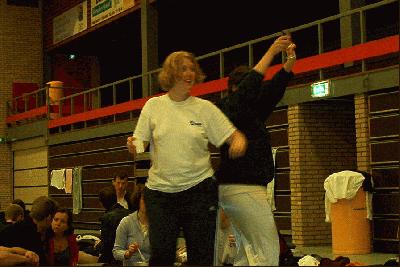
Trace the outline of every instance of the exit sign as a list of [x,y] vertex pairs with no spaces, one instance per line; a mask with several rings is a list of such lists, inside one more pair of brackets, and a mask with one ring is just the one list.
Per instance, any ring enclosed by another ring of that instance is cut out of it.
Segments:
[[316,98],[319,97],[325,97],[329,96],[331,92],[330,85],[330,81],[328,80],[324,81],[322,81],[314,83],[311,86],[311,96]]

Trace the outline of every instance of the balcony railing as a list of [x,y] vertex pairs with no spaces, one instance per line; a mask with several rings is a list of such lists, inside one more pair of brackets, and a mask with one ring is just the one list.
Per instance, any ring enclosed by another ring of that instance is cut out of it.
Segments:
[[[347,64],[353,65],[352,71],[363,72],[368,70],[365,59],[392,53],[398,53],[398,31],[399,27],[398,16],[395,24],[387,27],[381,32],[367,27],[369,20],[374,20],[371,10],[384,12],[389,7],[397,8],[398,0],[386,0],[322,19],[311,23],[288,29],[298,46],[297,52],[298,58],[294,71],[296,75],[304,77],[310,74],[314,81],[332,77],[331,67],[343,66]],[[61,132],[61,126],[70,125],[81,128],[106,122],[114,122],[121,119],[132,119],[136,110],[140,110],[148,98],[160,92],[157,77],[160,68],[152,71],[134,76],[80,92],[76,94],[66,95],[56,100],[56,106],[49,96],[49,91],[59,88],[47,86],[35,91],[16,98],[8,102],[9,116],[5,122],[11,123],[39,116],[49,119],[49,128],[57,128]],[[194,88],[193,95],[201,95],[219,92],[225,89],[226,85],[225,77],[235,66],[245,64],[251,67],[260,58],[267,48],[281,33],[275,33],[270,35],[203,55],[197,58],[207,76],[207,80]],[[267,80],[281,65],[283,58],[274,61],[266,76]],[[16,110],[17,103],[22,101],[25,105],[23,110]],[[389,46],[369,51],[373,43],[374,47],[384,45]],[[30,99],[34,99],[34,105],[28,109]],[[345,29],[349,34],[340,33]],[[339,75],[348,74],[338,71]],[[361,55],[354,54],[358,51]],[[298,79],[303,81],[307,79]]]

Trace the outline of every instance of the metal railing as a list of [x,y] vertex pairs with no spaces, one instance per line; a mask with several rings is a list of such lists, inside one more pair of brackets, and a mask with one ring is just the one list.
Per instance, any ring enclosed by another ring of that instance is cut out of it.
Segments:
[[[342,48],[344,43],[350,46],[381,38],[382,35],[375,36],[366,26],[368,17],[367,11],[376,10],[380,8],[399,1],[400,0],[384,0],[373,4],[351,10],[297,27],[287,29],[298,46],[297,52],[298,58],[307,57]],[[157,76],[160,69],[154,70],[77,93],[61,97],[59,101],[58,116],[51,116],[52,112],[49,106],[48,118],[61,117],[106,107],[149,96],[159,92],[159,86],[157,82]],[[206,81],[222,78],[237,65],[245,64],[251,67],[254,65],[255,59],[259,59],[269,46],[281,33],[275,33],[263,37],[226,48],[197,57],[199,62],[208,77]],[[40,104],[50,105],[49,92],[50,88],[47,86],[38,90],[13,99],[12,103],[24,99],[24,111],[28,110],[28,100],[32,97],[36,99],[36,108]],[[350,26],[346,29],[350,35],[344,35],[343,31],[346,20],[356,21],[356,32]],[[398,34],[398,18],[397,24],[385,29],[385,36]],[[324,69],[319,69],[318,73],[319,79],[324,79]],[[366,71],[364,59],[361,64],[361,71]],[[142,88],[151,88],[149,93],[143,92]],[[8,114],[14,114],[20,110],[11,110]],[[15,104],[7,103],[9,108],[14,108]],[[282,63],[283,58],[272,63]],[[330,29],[327,35],[324,29]],[[113,121],[117,120],[114,115]],[[132,112],[129,117],[132,118]],[[143,86],[145,82],[147,86]]]

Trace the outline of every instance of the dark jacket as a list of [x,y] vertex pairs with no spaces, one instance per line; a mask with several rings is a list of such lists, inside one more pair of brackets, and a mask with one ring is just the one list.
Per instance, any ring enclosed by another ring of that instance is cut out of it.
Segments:
[[220,184],[252,184],[265,185],[273,179],[274,173],[274,165],[270,142],[270,137],[267,129],[265,123],[268,117],[273,111],[278,102],[282,99],[288,82],[294,73],[287,73],[283,68],[275,74],[271,81],[263,81],[263,75],[253,70],[248,73],[239,84],[239,89],[221,100],[218,106],[237,128],[245,134],[248,140],[248,147],[245,156],[235,159],[230,159],[228,153],[229,146],[225,144],[221,147],[221,162],[216,174],[217,179]]
[[40,265],[46,265],[46,259],[44,251],[44,242],[42,242],[40,234],[37,230],[36,224],[32,223],[29,221],[21,221],[8,226],[0,232],[0,246],[13,247],[20,247],[34,252],[39,255],[40,261]]
[[116,230],[119,224],[123,217],[127,216],[132,212],[117,203],[107,210],[100,219],[101,225],[101,236],[100,255],[99,262],[104,263],[113,264],[117,264],[113,256],[112,251],[115,242]]

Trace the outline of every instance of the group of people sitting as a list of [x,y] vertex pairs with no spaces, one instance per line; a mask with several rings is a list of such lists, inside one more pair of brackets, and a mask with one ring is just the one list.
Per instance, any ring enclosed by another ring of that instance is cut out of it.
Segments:
[[[118,265],[131,266],[148,264],[151,252],[148,234],[148,220],[143,196],[144,184],[140,183],[135,184],[133,191],[127,191],[129,177],[125,174],[115,176],[113,180],[113,186],[103,188],[99,193],[99,200],[105,208],[105,213],[100,217],[101,229],[99,242],[95,242],[91,251],[80,250],[79,241],[74,233],[72,213],[70,209],[59,207],[56,201],[48,197],[43,196],[38,198],[34,201],[30,212],[25,209],[25,204],[21,199],[16,199],[4,209],[5,222],[0,225],[0,266],[25,265],[37,266],[41,265],[58,266],[75,266],[79,263],[91,261],[111,265]],[[177,247],[177,263],[184,263],[186,259],[184,243]]]
[[79,251],[76,239],[72,225],[72,212],[68,209],[59,207],[55,201],[45,196],[41,196],[34,200],[30,213],[25,210],[23,201],[19,200],[15,200],[5,209],[5,223],[0,226],[0,265],[7,266],[24,264],[33,266],[44,265],[53,265],[76,266],[78,262],[79,255]]

